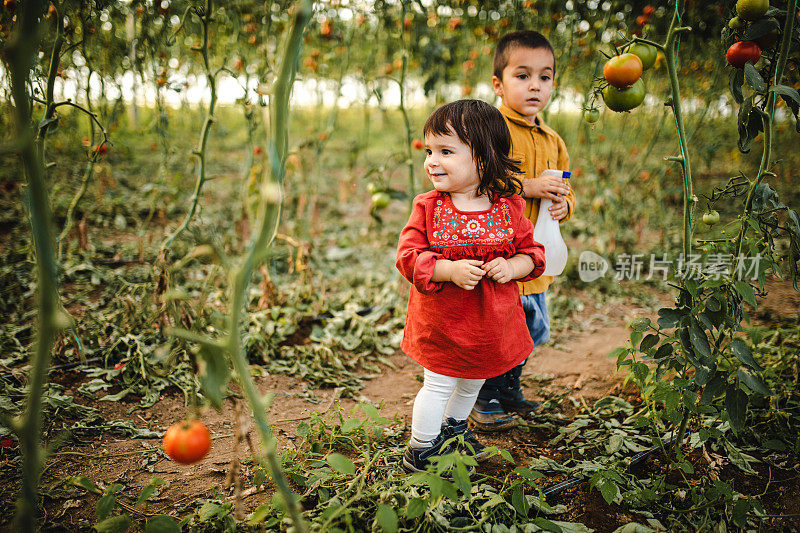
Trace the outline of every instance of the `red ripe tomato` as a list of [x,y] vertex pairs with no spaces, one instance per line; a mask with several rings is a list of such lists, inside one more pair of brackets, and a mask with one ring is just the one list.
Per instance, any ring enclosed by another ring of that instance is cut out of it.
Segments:
[[646,5],[643,9],[643,13],[644,15],[649,17],[653,15],[655,11],[655,10],[654,6],[650,5]]
[[761,53],[760,47],[754,41],[741,41],[735,43],[727,50],[726,57],[729,64],[737,69],[741,69],[749,61],[753,63],[757,62],[760,57]]
[[95,146],[94,151],[101,155],[105,154],[107,151],[107,145],[105,144],[100,144],[102,145]]
[[415,138],[412,142],[412,147],[417,150],[422,150],[424,146],[424,143],[420,140]]
[[172,425],[163,436],[163,445],[165,453],[174,461],[183,464],[191,464],[200,460],[210,451],[211,438],[207,428],[203,423],[197,420],[185,420]]
[[643,66],[641,59],[633,53],[624,53],[608,60],[604,66],[603,71],[604,77],[609,84],[619,89],[633,85],[642,76]]

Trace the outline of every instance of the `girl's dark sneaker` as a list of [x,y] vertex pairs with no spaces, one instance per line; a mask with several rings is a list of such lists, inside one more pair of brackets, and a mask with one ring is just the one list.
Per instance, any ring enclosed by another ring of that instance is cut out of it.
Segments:
[[490,453],[483,444],[479,442],[471,430],[468,428],[466,420],[460,421],[450,417],[446,419],[445,423],[442,427],[441,434],[446,439],[459,435],[463,435],[463,439],[467,447],[461,450],[474,457],[476,461],[480,462],[485,460],[489,457]]
[[431,442],[431,446],[423,448],[416,448],[409,445],[407,446],[403,456],[402,467],[408,472],[425,472],[432,456],[433,457],[453,452],[452,446],[442,446],[447,439],[441,434]]

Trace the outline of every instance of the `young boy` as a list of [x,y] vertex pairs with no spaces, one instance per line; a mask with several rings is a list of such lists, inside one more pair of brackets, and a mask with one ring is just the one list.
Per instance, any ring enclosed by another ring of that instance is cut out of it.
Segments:
[[[537,220],[541,198],[550,198],[554,202],[549,212],[553,218],[562,222],[569,219],[574,211],[575,196],[568,184],[560,178],[539,176],[546,169],[569,170],[569,158],[564,141],[556,132],[547,126],[538,115],[547,104],[552,91],[555,71],[555,60],[552,46],[544,36],[534,31],[518,31],[503,35],[495,51],[492,82],[495,93],[503,100],[500,108],[512,136],[511,157],[519,161],[522,169],[523,196],[526,200],[525,215],[535,224]],[[477,431],[493,431],[515,426],[515,421],[511,413],[527,414],[539,409],[540,403],[525,399],[520,384],[523,363],[504,374],[487,380],[482,388],[470,418]],[[519,284],[520,292],[528,329],[536,346],[546,343],[550,337],[550,322],[546,304],[546,291],[553,280],[553,276],[542,276],[537,279]]]

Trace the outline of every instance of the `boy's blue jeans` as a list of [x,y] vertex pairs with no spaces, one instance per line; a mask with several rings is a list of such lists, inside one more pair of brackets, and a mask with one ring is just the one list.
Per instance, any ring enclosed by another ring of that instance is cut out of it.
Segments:
[[[520,295],[528,329],[536,348],[550,340],[550,319],[546,303],[546,297],[547,291],[538,294]],[[522,372],[522,368],[527,361],[527,359],[504,374],[486,380],[477,398],[486,401],[494,399],[500,400],[509,395],[516,396],[514,393],[519,389],[519,379]]]

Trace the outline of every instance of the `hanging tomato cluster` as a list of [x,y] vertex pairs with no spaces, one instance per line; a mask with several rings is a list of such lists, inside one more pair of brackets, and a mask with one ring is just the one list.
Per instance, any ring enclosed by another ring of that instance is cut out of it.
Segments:
[[603,76],[608,85],[602,91],[602,98],[608,108],[613,111],[619,112],[629,111],[639,106],[643,101],[646,94],[645,88],[641,78],[644,70],[651,68],[655,64],[657,53],[655,46],[644,43],[635,43],[629,47],[628,51],[610,58],[603,67]]
[[777,42],[780,31],[780,25],[776,19],[768,15],[769,7],[769,0],[738,0],[736,4],[736,15],[728,22],[728,27],[735,42],[729,47],[726,53],[727,62],[736,69],[741,69],[749,62],[754,64],[760,59],[762,51],[774,47]]

